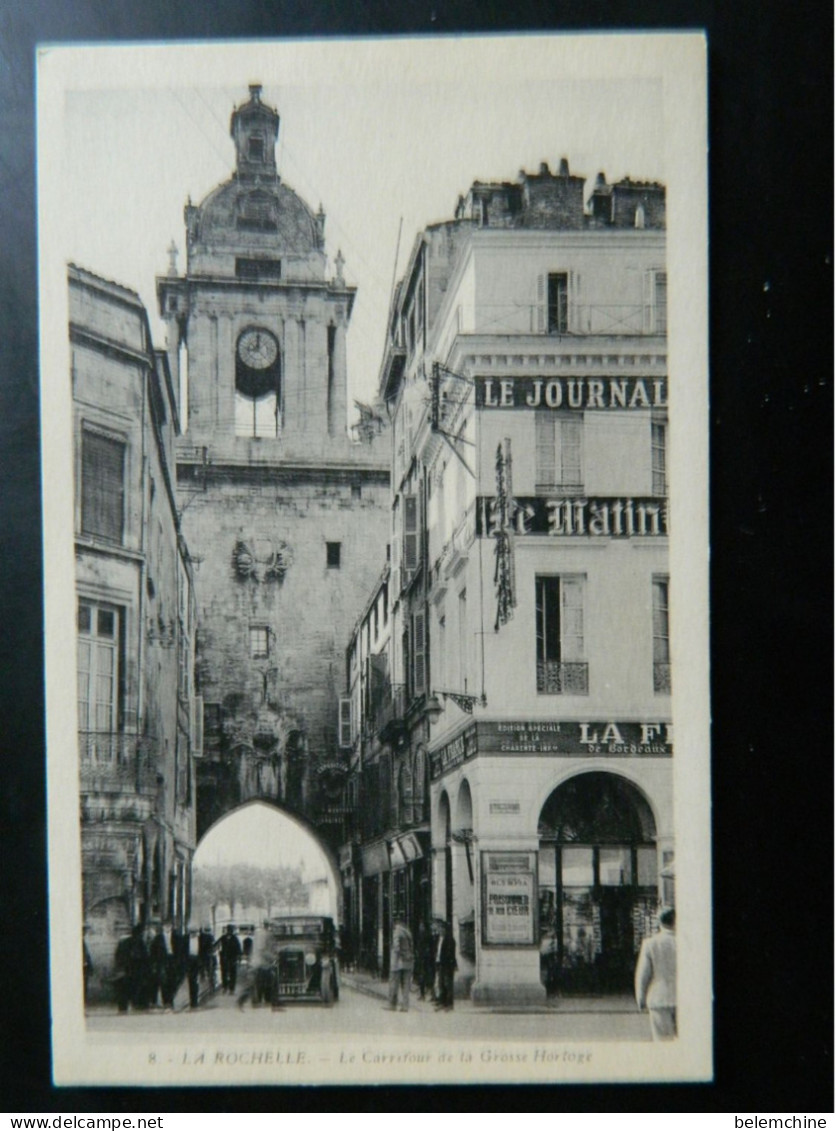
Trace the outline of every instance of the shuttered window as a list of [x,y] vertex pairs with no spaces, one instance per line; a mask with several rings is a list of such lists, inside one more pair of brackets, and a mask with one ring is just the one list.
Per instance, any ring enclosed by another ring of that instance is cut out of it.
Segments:
[[348,697],[341,697],[339,703],[339,744],[341,748],[348,748],[352,746],[351,735],[351,699]]
[[550,694],[565,693],[585,694],[588,690],[588,666],[584,659],[584,577],[579,574],[536,577],[536,632],[537,692]]
[[82,435],[82,459],[81,526],[82,534],[120,544],[123,540],[124,526],[124,507],[125,445],[123,441],[86,429]]
[[419,562],[419,516],[418,497],[414,495],[405,495],[404,500],[404,543],[403,564],[404,570],[411,573],[417,570]]
[[413,689],[416,696],[424,694],[426,690],[426,617],[425,612],[418,612],[413,619]]
[[582,456],[583,414],[562,415],[551,410],[545,409],[535,412],[536,491],[541,492],[558,488],[580,490],[583,485]]

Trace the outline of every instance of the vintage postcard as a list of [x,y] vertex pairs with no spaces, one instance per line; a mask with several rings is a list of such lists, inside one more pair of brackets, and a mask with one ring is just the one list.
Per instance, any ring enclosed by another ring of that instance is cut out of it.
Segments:
[[709,828],[706,49],[701,34],[644,34],[42,47],[38,59],[38,142],[46,587],[51,954],[54,1078],[57,1084],[304,1084],[710,1080],[713,1071]]

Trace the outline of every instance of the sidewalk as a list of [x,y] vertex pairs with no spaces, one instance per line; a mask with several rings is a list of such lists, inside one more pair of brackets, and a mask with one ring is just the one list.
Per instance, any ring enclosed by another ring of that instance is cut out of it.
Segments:
[[[542,1005],[516,1005],[510,1004],[490,1006],[476,1005],[468,998],[456,998],[455,1010],[470,1011],[475,1013],[542,1014],[559,1014],[563,1015],[575,1013],[596,1014],[637,1014],[636,1003],[630,994],[616,994],[604,996],[574,996],[548,998]],[[388,999],[388,982],[374,975],[360,971],[340,971],[341,983],[357,992],[384,1000]],[[433,1012],[434,1008],[432,1001],[421,1001],[414,993],[410,998],[410,1007],[422,1011]]]

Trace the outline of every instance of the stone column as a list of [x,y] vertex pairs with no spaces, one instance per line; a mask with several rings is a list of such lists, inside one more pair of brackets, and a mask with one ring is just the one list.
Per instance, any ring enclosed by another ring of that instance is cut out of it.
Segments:
[[332,361],[333,375],[328,406],[328,435],[341,438],[345,436],[347,425],[346,417],[347,401],[347,392],[346,327],[341,321],[335,327],[334,345]]

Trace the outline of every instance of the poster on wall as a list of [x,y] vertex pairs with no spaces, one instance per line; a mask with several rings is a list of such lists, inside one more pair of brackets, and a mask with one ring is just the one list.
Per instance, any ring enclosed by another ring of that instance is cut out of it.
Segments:
[[533,853],[487,853],[483,854],[483,940],[486,945],[518,945],[529,946],[535,944],[535,857]]

